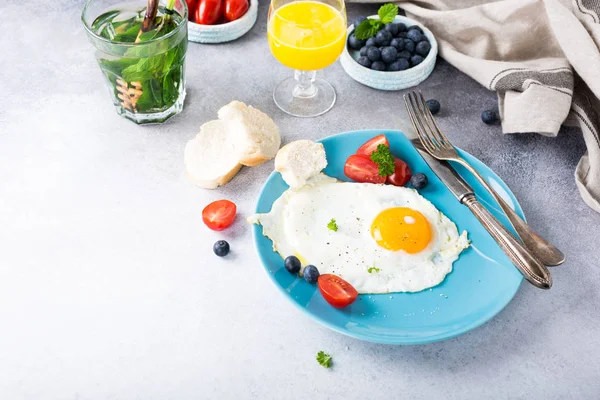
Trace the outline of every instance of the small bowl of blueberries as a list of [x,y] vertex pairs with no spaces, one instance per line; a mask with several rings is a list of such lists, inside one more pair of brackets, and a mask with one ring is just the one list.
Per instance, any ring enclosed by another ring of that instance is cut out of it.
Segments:
[[415,86],[424,81],[431,73],[435,66],[438,49],[437,42],[429,29],[415,21],[404,16],[399,16],[397,5],[387,4],[379,8],[378,15],[357,18],[348,29],[348,38],[346,46],[340,58],[341,63],[347,74],[360,83],[376,89],[392,91],[399,90]]

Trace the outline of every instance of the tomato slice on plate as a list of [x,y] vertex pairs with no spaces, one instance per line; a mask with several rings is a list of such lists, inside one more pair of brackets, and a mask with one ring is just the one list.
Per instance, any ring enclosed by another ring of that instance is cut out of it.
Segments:
[[377,164],[369,159],[367,156],[354,154],[350,156],[345,163],[344,170],[345,175],[356,182],[367,183],[375,183],[380,184],[385,183],[387,177],[379,175],[379,170]]
[[359,294],[354,287],[338,276],[331,274],[324,274],[319,276],[318,281],[318,286],[322,295],[327,302],[334,307],[339,308],[345,307],[353,303]]
[[220,231],[230,226],[234,221],[236,214],[236,205],[232,202],[228,200],[218,200],[207,205],[202,212],[202,217],[203,221],[211,230]]
[[402,160],[398,158],[394,158],[395,170],[393,174],[387,177],[387,183],[397,186],[403,186],[409,181],[411,177],[411,173],[410,169],[406,163]]
[[361,146],[359,148],[356,153],[358,155],[363,155],[369,157],[377,149],[378,145],[383,144],[389,147],[389,142],[385,135],[381,134],[371,139],[365,143]]

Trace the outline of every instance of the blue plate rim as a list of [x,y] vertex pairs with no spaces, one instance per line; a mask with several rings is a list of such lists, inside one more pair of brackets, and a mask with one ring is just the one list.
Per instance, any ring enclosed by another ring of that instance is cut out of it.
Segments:
[[[393,338],[354,332],[341,329],[320,316],[309,312],[306,308],[295,302],[289,297],[289,293],[275,280],[274,275],[268,272],[267,261],[260,251],[259,240],[263,235],[259,225],[254,224],[252,230],[255,250],[261,262],[263,269],[273,284],[295,307],[301,310],[303,314],[334,331],[355,339],[372,343],[394,345],[413,345],[426,344],[451,339],[469,332],[488,322],[499,314],[512,301],[523,283],[523,277],[507,299],[505,303],[501,303],[478,319],[455,330],[437,334],[426,337],[413,337]],[[469,162],[476,161],[475,169],[480,170],[479,166],[484,166],[495,174],[500,182],[508,189],[508,193],[512,198],[516,212],[525,220],[523,211],[516,197],[505,182],[487,165],[471,154],[457,147],[458,151],[469,158]],[[364,129],[362,130],[348,131],[324,137],[314,141],[318,143],[344,135],[368,132],[379,133],[384,132],[397,133],[406,137],[405,133],[397,129]],[[260,191],[254,212],[259,213],[258,207],[260,200],[267,189],[267,183],[279,172],[273,171],[266,179]]]

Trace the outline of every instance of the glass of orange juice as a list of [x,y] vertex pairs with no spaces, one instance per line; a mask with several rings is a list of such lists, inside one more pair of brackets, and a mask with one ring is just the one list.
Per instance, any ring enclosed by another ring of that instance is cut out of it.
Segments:
[[286,66],[295,69],[295,75],[283,81],[276,87],[273,95],[276,105],[288,114],[300,117],[311,117],[323,114],[332,108],[336,99],[336,92],[329,82],[316,77],[316,71],[334,63],[344,49],[346,38],[346,13],[344,0],[271,0],[268,25],[268,39],[271,52],[277,60]]

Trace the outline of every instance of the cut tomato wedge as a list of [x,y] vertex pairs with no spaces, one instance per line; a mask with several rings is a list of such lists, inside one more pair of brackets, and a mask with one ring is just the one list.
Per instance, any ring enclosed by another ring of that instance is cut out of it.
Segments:
[[378,145],[383,144],[389,147],[389,142],[385,135],[381,134],[371,139],[365,143],[361,146],[359,148],[356,153],[358,155],[363,155],[369,157],[373,152],[377,150]]
[[344,167],[344,172],[347,177],[357,182],[366,183],[375,183],[380,184],[385,183],[387,177],[379,175],[379,170],[377,164],[369,159],[367,156],[354,154],[350,156],[347,160]]
[[411,171],[407,164],[402,160],[398,158],[394,158],[395,170],[393,174],[387,177],[387,183],[397,186],[403,186],[410,180],[411,176]]
[[345,307],[351,304],[356,300],[358,293],[354,287],[338,276],[331,274],[324,274],[319,276],[318,281],[318,286],[322,295],[327,302],[334,307],[339,308]]
[[232,202],[228,200],[218,200],[207,205],[202,212],[202,217],[203,221],[211,230],[220,231],[230,226],[234,221],[236,214],[236,205]]

